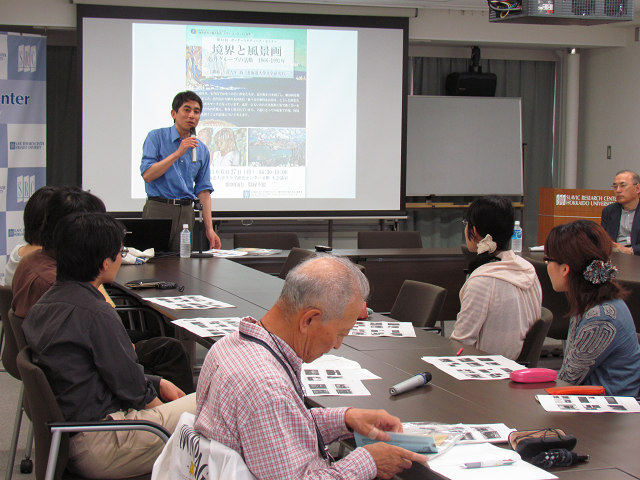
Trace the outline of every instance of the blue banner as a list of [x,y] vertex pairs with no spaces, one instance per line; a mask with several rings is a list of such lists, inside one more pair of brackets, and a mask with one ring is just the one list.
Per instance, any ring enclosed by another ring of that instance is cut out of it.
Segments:
[[0,113],[0,195],[0,228],[6,233],[0,236],[0,279],[4,284],[4,267],[11,251],[24,243],[23,211],[26,203],[34,191],[45,185],[46,179],[46,37],[14,33],[0,32]]

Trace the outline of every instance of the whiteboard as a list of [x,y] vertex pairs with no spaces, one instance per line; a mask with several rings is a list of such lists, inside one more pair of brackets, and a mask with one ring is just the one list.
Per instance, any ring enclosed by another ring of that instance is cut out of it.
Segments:
[[521,105],[520,98],[457,97],[438,96],[408,96],[407,135],[407,158],[406,191],[408,196],[436,195],[484,195],[488,194],[523,195]]

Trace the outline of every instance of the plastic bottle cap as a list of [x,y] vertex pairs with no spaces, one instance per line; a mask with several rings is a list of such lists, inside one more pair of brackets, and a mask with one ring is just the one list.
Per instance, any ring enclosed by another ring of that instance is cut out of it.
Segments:
[[183,229],[187,229],[188,228],[188,224],[183,224]]
[[520,221],[515,221],[515,225],[518,226],[520,225]]

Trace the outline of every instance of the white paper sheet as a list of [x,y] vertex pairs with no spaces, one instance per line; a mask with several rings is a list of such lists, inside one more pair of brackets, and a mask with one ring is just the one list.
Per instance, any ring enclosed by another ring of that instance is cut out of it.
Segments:
[[634,397],[606,396],[572,395],[536,395],[536,398],[546,411],[554,412],[577,413],[601,413],[605,412],[626,413],[636,413],[640,412],[640,406]]
[[[534,466],[520,459],[519,454],[512,450],[504,449],[488,443],[462,445],[458,444],[436,458],[430,461],[428,465],[433,471],[437,472],[451,480],[539,480],[556,479],[556,476],[540,468]],[[461,466],[466,463],[491,460],[516,460],[513,464],[500,466],[468,469]]]
[[301,378],[304,390],[308,396],[342,395],[351,396],[359,395],[369,397],[370,393],[361,380],[379,378],[367,370],[361,368],[358,362],[334,355],[325,354],[313,362],[302,364]]
[[234,308],[233,305],[222,302],[206,297],[199,295],[181,295],[183,296],[167,297],[149,297],[144,299],[150,302],[154,303],[163,307],[176,310],[181,309],[204,309],[227,308]]
[[243,256],[249,253],[245,251],[231,250],[214,249],[210,249],[203,252],[213,254],[214,257],[224,258],[233,257]]
[[229,317],[227,318],[203,318],[181,319],[172,321],[172,323],[193,333],[203,338],[222,336],[234,332],[238,330],[241,317]]
[[409,322],[385,321],[372,320],[374,321],[364,321],[358,320],[348,335],[355,336],[360,336],[375,337],[380,336],[403,337],[416,337],[414,326]]
[[455,356],[445,357],[425,356],[421,359],[435,366],[444,372],[459,380],[492,380],[509,379],[510,372],[526,368],[514,361],[506,358],[500,355],[493,355],[473,356]]

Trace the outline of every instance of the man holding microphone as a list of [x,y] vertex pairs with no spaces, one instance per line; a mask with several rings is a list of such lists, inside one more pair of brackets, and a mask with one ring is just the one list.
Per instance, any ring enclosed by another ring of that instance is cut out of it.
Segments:
[[172,220],[171,243],[171,251],[178,251],[180,232],[184,223],[188,224],[192,232],[195,217],[192,202],[197,198],[202,205],[205,232],[211,248],[221,248],[220,240],[213,228],[211,209],[211,194],[213,190],[210,179],[210,164],[208,148],[195,137],[195,128],[199,122],[202,109],[202,101],[198,95],[191,91],[177,93],[173,101],[171,115],[174,120],[174,126],[153,130],[148,134],[143,146],[143,154],[141,164],[141,173],[144,180],[147,200],[143,209],[143,218],[164,218]]

